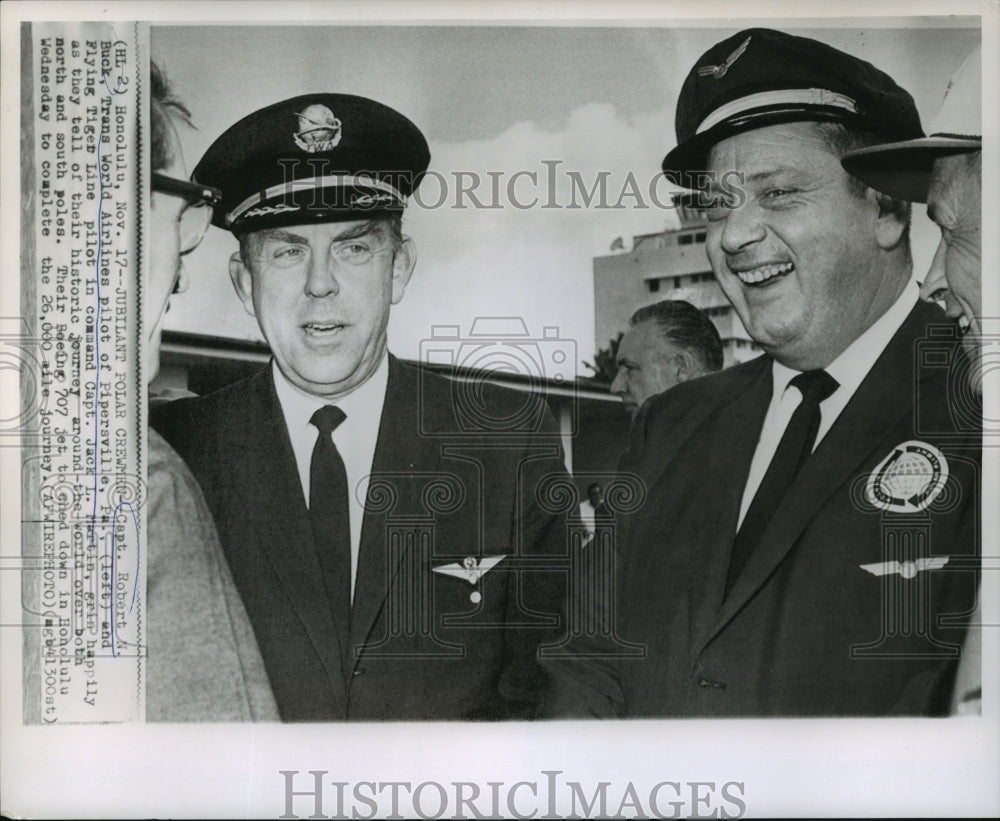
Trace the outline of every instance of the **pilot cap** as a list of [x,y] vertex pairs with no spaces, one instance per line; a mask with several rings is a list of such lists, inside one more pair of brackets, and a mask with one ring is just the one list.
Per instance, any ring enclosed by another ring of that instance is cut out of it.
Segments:
[[253,112],[229,128],[209,148],[192,173],[192,181],[220,189],[224,194],[213,215],[213,224],[239,235],[262,228],[363,219],[387,212],[401,212],[429,165],[430,153],[424,134],[406,117],[386,105],[364,97],[343,94],[319,93],[294,97]]
[[706,168],[708,152],[717,143],[736,134],[767,126],[802,121],[835,122],[884,135],[886,141],[911,139],[924,136],[912,96],[873,65],[816,40],[769,29],[747,29],[714,45],[699,59],[686,78],[678,100],[675,122],[678,145],[663,158],[662,170],[675,184],[694,188],[692,173]]

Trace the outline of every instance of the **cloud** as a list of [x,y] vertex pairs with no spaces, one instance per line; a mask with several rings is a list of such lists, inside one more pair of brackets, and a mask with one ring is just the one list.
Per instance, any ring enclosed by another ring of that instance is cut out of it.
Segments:
[[589,358],[595,350],[592,257],[608,253],[614,237],[654,232],[676,223],[673,211],[657,206],[652,196],[669,205],[668,190],[659,176],[659,162],[669,146],[666,110],[627,118],[608,103],[591,103],[572,110],[559,130],[547,129],[532,121],[516,122],[492,139],[432,144],[431,176],[423,183],[406,219],[406,231],[416,239],[419,262],[410,292],[393,315],[391,344],[400,354],[411,357],[433,324],[458,324],[465,331],[477,316],[522,316],[533,333],[545,326],[558,326],[563,336],[575,339],[582,358]]

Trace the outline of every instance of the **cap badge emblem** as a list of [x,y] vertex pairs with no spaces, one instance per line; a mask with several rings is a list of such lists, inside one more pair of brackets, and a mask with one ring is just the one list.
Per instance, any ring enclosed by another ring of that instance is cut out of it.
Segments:
[[294,135],[294,140],[297,146],[309,153],[315,153],[329,150],[338,145],[342,137],[341,122],[328,107],[321,104],[313,104],[306,107],[304,111],[298,114],[298,130]]
[[699,77],[706,77],[710,76],[715,79],[719,79],[725,76],[729,69],[745,52],[751,40],[749,35],[729,56],[724,63],[718,65],[714,65],[699,67],[697,71]]

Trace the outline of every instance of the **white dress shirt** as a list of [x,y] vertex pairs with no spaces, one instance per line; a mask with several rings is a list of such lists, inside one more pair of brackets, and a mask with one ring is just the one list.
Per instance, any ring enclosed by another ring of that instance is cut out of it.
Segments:
[[[894,304],[869,328],[824,369],[840,385],[829,397],[820,403],[821,419],[813,449],[818,445],[843,410],[918,300],[919,289],[915,281],[910,280]],[[802,400],[801,392],[789,383],[799,372],[774,361],[772,367],[772,395],[751,464],[743,494],[737,530],[740,526],[769,466],[792,415]]]
[[347,417],[334,431],[332,437],[345,466],[350,496],[351,592],[353,600],[366,496],[376,447],[388,380],[388,355],[385,355],[373,375],[353,392],[333,402],[302,392],[288,381],[273,361],[274,383],[294,452],[305,502],[308,508],[310,493],[310,471],[312,455],[319,432],[309,421],[316,410],[327,405],[337,405]]

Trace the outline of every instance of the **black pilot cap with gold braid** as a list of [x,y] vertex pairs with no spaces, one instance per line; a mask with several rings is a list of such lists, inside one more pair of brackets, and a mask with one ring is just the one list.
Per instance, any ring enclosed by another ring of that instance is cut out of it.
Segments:
[[426,138],[408,118],[391,108],[368,98],[346,94],[318,93],[294,97],[251,113],[226,130],[209,148],[192,173],[193,181],[220,189],[224,193],[213,217],[213,224],[239,236],[251,231],[282,226],[364,219],[386,212],[401,212],[429,165],[430,154]]
[[910,139],[924,136],[912,96],[874,65],[818,41],[774,30],[757,28],[744,30],[714,45],[697,61],[682,86],[677,105],[675,123],[678,145],[663,159],[662,170],[672,182],[688,188],[698,188],[695,172],[705,169],[710,148],[728,137],[761,127],[800,121],[837,122],[881,135],[888,141]]

